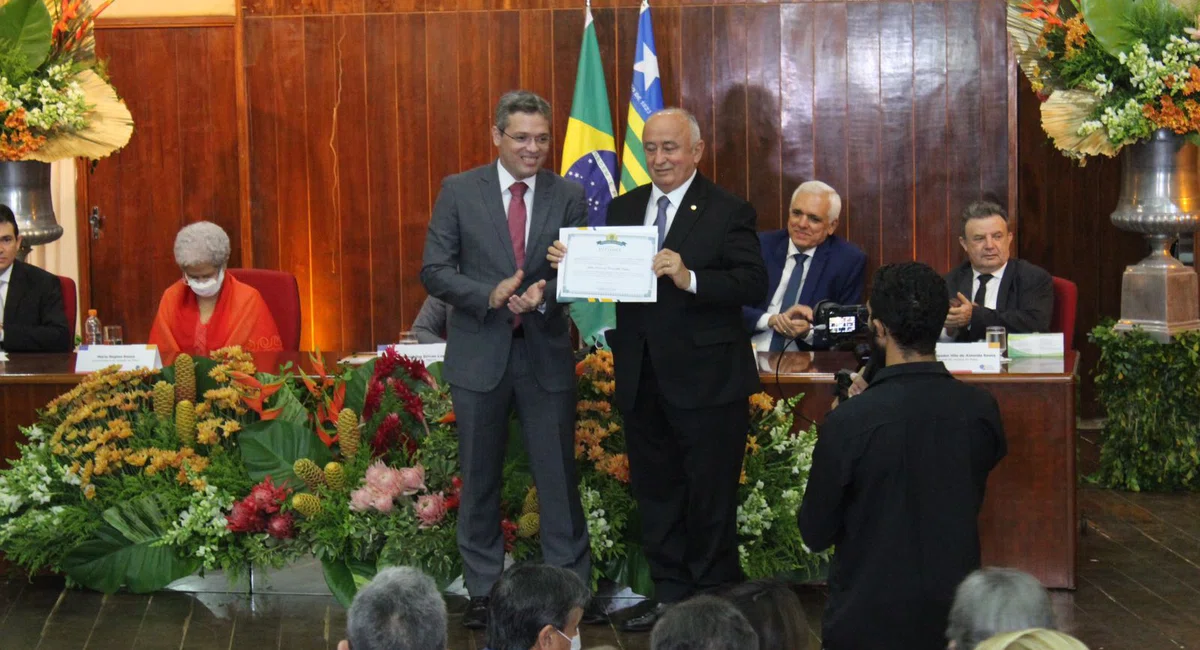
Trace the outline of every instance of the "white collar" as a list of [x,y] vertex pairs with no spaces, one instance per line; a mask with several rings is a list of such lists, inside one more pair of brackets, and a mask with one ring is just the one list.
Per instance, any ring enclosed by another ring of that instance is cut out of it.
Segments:
[[666,196],[671,204],[678,210],[685,195],[696,177],[697,171],[694,170],[692,175],[681,185],[673,190],[669,193],[665,193],[660,190],[657,185],[652,185],[652,193],[650,199],[650,204],[655,205],[661,196]]
[[16,262],[15,261],[2,273],[0,273],[0,283],[6,283],[10,282],[11,275],[15,266]]
[[[999,281],[1003,276],[1007,266],[1008,262],[1006,264],[990,274],[995,280]],[[972,267],[973,275],[972,277],[973,281],[978,281],[981,272]]]
[[791,239],[789,234],[788,239],[788,252],[787,259],[792,259],[796,254],[801,253],[807,255],[809,259],[813,259],[815,256],[815,252],[818,247],[811,247],[801,251],[799,250]]
[[524,179],[516,179],[504,166],[497,158],[496,165],[498,169],[500,188],[502,192],[509,191],[512,185],[517,182],[523,182],[528,186],[527,193],[531,193],[535,190],[536,173]]

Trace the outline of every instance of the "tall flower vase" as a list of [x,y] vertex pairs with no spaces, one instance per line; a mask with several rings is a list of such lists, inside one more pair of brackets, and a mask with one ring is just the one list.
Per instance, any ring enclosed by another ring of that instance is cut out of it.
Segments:
[[53,242],[62,236],[63,228],[57,223],[52,202],[51,177],[51,163],[31,161],[2,161],[0,165],[0,204],[6,205],[14,212],[23,242],[17,257],[23,262],[33,246]]
[[1146,142],[1125,146],[1122,150],[1122,186],[1117,208],[1111,215],[1112,222],[1120,229],[1144,234],[1150,247],[1150,255],[1136,264],[1126,267],[1122,282],[1121,318],[1116,327],[1121,332],[1141,328],[1159,342],[1166,343],[1176,334],[1200,328],[1200,285],[1195,271],[1171,255],[1170,248],[1180,233],[1196,231],[1200,226],[1200,173],[1197,147],[1170,130],[1160,129]]

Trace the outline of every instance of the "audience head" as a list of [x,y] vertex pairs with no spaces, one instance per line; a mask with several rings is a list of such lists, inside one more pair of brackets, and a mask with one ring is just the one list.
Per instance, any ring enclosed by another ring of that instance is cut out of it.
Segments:
[[987,201],[976,201],[967,206],[962,215],[962,231],[960,237],[960,243],[967,254],[973,268],[980,273],[992,273],[1003,267],[1009,259],[1012,234],[1008,228],[1008,215],[1002,207],[995,203]]
[[816,180],[803,183],[797,187],[792,196],[789,212],[787,226],[790,238],[795,246],[802,251],[820,245],[835,231],[838,224],[841,206],[841,198],[833,188],[825,183]]
[[550,106],[541,96],[523,89],[505,93],[497,103],[492,131],[493,142],[498,149],[500,164],[518,181],[535,175],[545,162],[549,152],[552,138],[550,128],[552,115]]
[[882,266],[875,273],[872,292],[868,304],[870,312],[870,324],[873,336],[873,345],[884,350],[895,348],[904,355],[932,356],[949,308],[947,287],[943,278],[929,266],[918,262],[907,262]]
[[643,129],[642,143],[646,158],[647,169],[654,185],[666,194],[683,185],[694,173],[703,153],[704,147],[698,122],[693,114],[681,108],[672,107],[657,111],[648,118]]
[[447,643],[447,614],[444,602],[435,582],[420,570],[409,567],[394,567],[381,570],[371,582],[357,593],[347,615],[347,640],[338,646],[341,650],[374,650],[445,650]]
[[0,273],[5,272],[14,262],[18,253],[21,243],[19,228],[13,211],[7,206],[0,204]]
[[659,620],[651,634],[650,650],[746,650],[758,647],[758,637],[745,616],[728,600],[712,596],[698,596],[668,609]]
[[570,650],[578,647],[579,624],[590,597],[589,589],[578,576],[568,570],[543,564],[528,563],[515,565],[505,572],[492,589],[488,605],[487,645],[492,650]]
[[772,579],[762,579],[739,584],[727,590],[724,595],[746,618],[758,636],[757,650],[804,650],[808,647],[809,627],[799,597],[785,582]]
[[199,297],[214,297],[219,291],[224,278],[224,270],[228,263],[231,251],[230,239],[224,230],[215,223],[201,221],[187,226],[180,230],[175,239],[174,250],[175,259],[189,284]]
[[1045,629],[1031,629],[1007,633],[990,638],[976,646],[975,650],[1088,650],[1086,645],[1074,637],[1061,632]]
[[950,614],[947,634],[951,647],[960,650],[971,650],[984,640],[998,634],[1033,628],[1054,629],[1054,617],[1048,593],[1033,576],[1015,569],[997,568],[986,568],[972,572],[958,587]]

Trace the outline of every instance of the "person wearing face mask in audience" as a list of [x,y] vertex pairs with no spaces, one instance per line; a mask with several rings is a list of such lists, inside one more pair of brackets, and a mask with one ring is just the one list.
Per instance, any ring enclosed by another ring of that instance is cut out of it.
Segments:
[[573,572],[563,568],[537,563],[522,563],[511,567],[501,575],[490,591],[488,602],[487,631],[487,650],[581,650],[580,624],[591,597],[590,591],[581,578]]
[[263,299],[257,290],[225,274],[231,250],[229,237],[220,226],[209,222],[198,222],[185,227],[177,235],[174,246],[174,257],[184,276],[164,292],[148,341],[164,352],[179,352],[197,355],[208,355],[213,350],[236,345],[250,352],[283,351],[282,341],[278,328]]

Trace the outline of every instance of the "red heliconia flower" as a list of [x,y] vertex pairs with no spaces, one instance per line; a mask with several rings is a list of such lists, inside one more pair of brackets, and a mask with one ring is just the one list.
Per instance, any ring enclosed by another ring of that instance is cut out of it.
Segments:
[[389,413],[380,424],[371,443],[374,456],[380,456],[390,449],[395,445],[399,438],[401,430],[401,422],[399,414],[395,413]]
[[393,348],[388,347],[378,359],[374,368],[374,378],[379,379],[391,376],[400,363],[401,357]]
[[266,532],[271,536],[278,539],[288,539],[294,536],[294,519],[292,513],[281,513],[273,516],[268,522],[266,526]]
[[401,357],[400,363],[409,375],[414,379],[425,383],[434,388],[438,386],[422,360],[405,357]]
[[264,517],[249,500],[243,500],[234,504],[230,512],[226,517],[228,530],[235,532],[252,533],[262,531],[265,524]]
[[513,549],[517,538],[518,525],[506,518],[502,520],[501,525],[504,539],[505,551],[510,553]]
[[385,390],[384,384],[374,378],[370,383],[367,390],[362,416],[364,420],[373,417],[380,407]]

